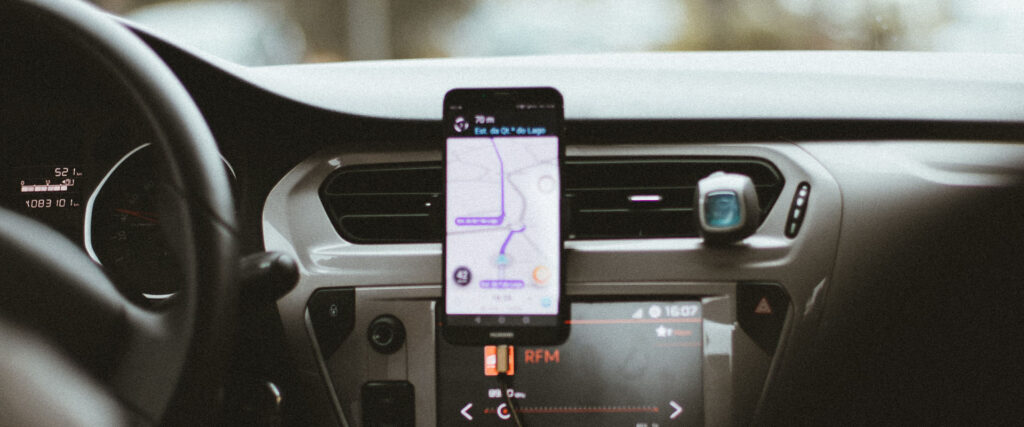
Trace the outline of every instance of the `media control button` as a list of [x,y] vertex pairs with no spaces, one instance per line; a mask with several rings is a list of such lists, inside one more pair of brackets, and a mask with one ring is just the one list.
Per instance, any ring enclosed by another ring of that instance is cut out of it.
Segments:
[[740,327],[750,336],[757,345],[770,354],[774,353],[784,324],[789,304],[789,299],[785,291],[780,285],[772,283],[740,283],[737,290],[737,310]]
[[507,420],[511,418],[511,412],[506,403],[501,403],[497,408],[496,413],[499,418],[503,420]]
[[673,411],[669,416],[670,419],[675,419],[681,414],[684,412],[684,407],[674,401],[670,401],[669,403],[670,405],[673,409]]

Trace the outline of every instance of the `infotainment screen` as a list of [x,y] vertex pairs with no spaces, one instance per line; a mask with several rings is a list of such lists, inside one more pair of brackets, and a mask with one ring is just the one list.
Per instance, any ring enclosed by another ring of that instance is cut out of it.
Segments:
[[700,301],[630,301],[626,302],[577,302],[572,304],[571,332],[567,341],[557,346],[513,346],[510,383],[503,386],[493,367],[496,348],[492,346],[456,346],[438,339],[438,425],[509,426],[514,408],[524,425],[594,426],[598,425],[649,426],[700,425],[703,421],[702,364],[702,317]]

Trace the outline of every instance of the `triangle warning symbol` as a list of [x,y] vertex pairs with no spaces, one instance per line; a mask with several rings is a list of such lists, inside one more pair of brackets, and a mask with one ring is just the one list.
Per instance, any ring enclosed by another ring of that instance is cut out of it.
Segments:
[[755,314],[772,314],[772,310],[766,298],[767,297],[762,297],[760,301],[754,311]]

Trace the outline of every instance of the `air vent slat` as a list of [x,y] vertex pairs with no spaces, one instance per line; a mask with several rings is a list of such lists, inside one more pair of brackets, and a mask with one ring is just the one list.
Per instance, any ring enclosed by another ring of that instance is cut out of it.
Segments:
[[440,181],[438,166],[432,163],[419,163],[408,166],[398,165],[394,167],[364,167],[342,168],[333,177],[324,188],[323,192],[328,195],[363,194],[420,193],[440,193],[441,189],[437,185]]
[[429,215],[396,215],[392,216],[386,215],[347,215],[340,218],[339,223],[341,228],[345,230],[348,238],[355,243],[384,243],[427,242],[437,240],[436,232],[441,224],[436,224]]
[[575,212],[572,218],[573,225],[569,234],[569,239],[612,239],[662,237],[685,237],[689,234],[675,225],[693,223],[692,212],[660,210],[650,211],[598,212],[591,212],[583,211]]
[[[564,172],[566,198],[568,207],[568,234],[570,239],[619,239],[692,237],[697,235],[692,204],[697,180],[717,171],[747,174],[753,179],[764,216],[766,217],[785,183],[772,164],[760,159],[731,157],[727,158],[610,158],[572,158],[567,160]],[[321,187],[321,197],[328,214],[343,238],[355,243],[397,243],[440,242],[443,231],[442,190],[442,170],[439,161],[345,167],[332,174]]]
[[435,162],[366,165],[345,167],[332,174],[321,187],[320,195],[327,212],[340,235],[352,243],[400,243],[439,242],[443,225],[441,173],[440,165]]
[[[668,206],[691,206],[694,192],[694,188],[672,188],[661,187],[657,188],[631,188],[625,189],[619,188],[601,189],[597,188],[573,189],[570,206],[584,206],[596,208],[607,207],[619,207],[627,209],[643,209],[658,208]],[[637,201],[631,200],[631,196],[658,196],[658,201]]]
[[440,207],[441,200],[440,195],[412,194],[397,193],[395,194],[380,194],[368,195],[364,194],[350,195],[336,195],[330,196],[329,202],[336,211],[343,214],[430,214]]
[[[702,178],[716,171],[740,173],[750,176],[754,182],[765,217],[781,190],[783,181],[775,168],[764,160],[745,158],[650,158],[632,159],[610,158],[571,159],[567,163],[565,173],[570,212],[570,239],[608,239],[694,237],[698,232],[693,215],[694,194],[697,182]],[[635,195],[645,195],[650,197],[630,198]]]

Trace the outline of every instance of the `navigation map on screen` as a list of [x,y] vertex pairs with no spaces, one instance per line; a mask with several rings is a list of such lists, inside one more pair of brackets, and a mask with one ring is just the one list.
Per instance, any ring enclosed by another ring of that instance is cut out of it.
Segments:
[[556,136],[476,136],[448,138],[446,157],[446,269],[447,315],[555,315],[558,311],[560,267],[560,188],[558,162],[558,140]]

